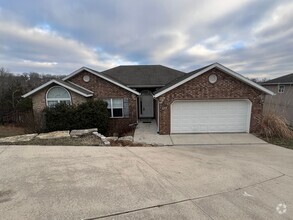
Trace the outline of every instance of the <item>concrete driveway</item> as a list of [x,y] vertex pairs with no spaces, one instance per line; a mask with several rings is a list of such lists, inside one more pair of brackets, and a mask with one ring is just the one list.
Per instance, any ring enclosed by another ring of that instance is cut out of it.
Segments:
[[1,219],[173,219],[290,219],[293,215],[293,151],[276,146],[265,144],[248,145],[171,147],[135,148],[106,147],[24,146],[0,146],[0,207]]
[[174,134],[170,135],[171,140],[174,145],[228,145],[233,145],[238,144],[236,145],[242,144],[240,145],[262,144],[266,144],[266,142],[258,138],[252,134],[246,133],[206,133],[204,134]]
[[239,144],[243,145],[256,144],[266,144],[266,142],[258,138],[252,134],[246,133],[215,133],[193,134],[182,134],[160,135],[157,132],[157,125],[155,120],[152,120],[148,123],[144,123],[140,120],[135,130],[134,137],[134,141],[138,143],[143,143],[162,146],[173,146],[173,145],[177,146],[182,145],[182,146],[189,145],[228,145]]

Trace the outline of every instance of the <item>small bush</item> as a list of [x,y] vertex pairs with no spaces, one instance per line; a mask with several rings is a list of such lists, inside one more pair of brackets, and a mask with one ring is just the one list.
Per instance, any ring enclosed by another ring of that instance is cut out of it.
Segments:
[[64,104],[59,104],[53,107],[47,107],[45,110],[46,127],[46,131],[68,130],[77,129],[98,128],[99,132],[105,134],[103,133],[107,132],[109,115],[107,108],[107,103],[101,100],[96,100],[94,101],[90,101],[76,106],[72,106]]
[[268,113],[264,115],[261,123],[261,127],[260,134],[268,139],[269,138],[277,138],[292,139],[293,137],[293,131],[289,128],[287,120],[282,116],[278,115],[275,113]]
[[97,127],[99,132],[103,134],[107,133],[109,114],[107,108],[107,103],[101,100],[96,100],[98,101],[90,101],[76,106],[74,113],[75,117],[74,118],[74,129],[92,128],[96,128]]
[[75,106],[71,106],[64,103],[60,103],[52,107],[48,107],[45,109],[46,131],[68,130],[69,130],[73,129],[74,125],[74,118]]

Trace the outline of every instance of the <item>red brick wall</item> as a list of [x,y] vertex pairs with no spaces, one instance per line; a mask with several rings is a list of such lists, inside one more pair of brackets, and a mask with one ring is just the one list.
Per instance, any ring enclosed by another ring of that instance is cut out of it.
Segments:
[[[137,99],[136,95],[118,86],[103,79],[85,71],[84,71],[69,79],[72,82],[90,90],[94,92],[93,99],[120,98],[128,98],[129,106],[129,118],[110,118],[109,133],[122,133],[130,129],[130,125],[137,122]],[[83,79],[84,75],[90,75],[90,81],[85,83]]]
[[[42,130],[44,128],[44,124],[45,120],[42,113],[44,109],[46,106],[46,94],[49,89],[57,85],[52,85],[52,86],[45,88],[36,93],[32,96],[33,109],[35,125],[38,130]],[[86,101],[86,98],[80,95],[69,90],[68,91],[71,96],[71,100],[73,105],[77,105]]]
[[[159,123],[160,129],[160,134],[170,134],[170,107],[172,103],[176,100],[191,100],[189,99],[197,100],[230,99],[249,99],[252,103],[252,111],[250,127],[250,132],[256,133],[259,129],[259,123],[261,119],[262,115],[263,103],[263,96],[262,92],[242,82],[215,68],[199,76],[176,88],[164,94],[158,98],[160,103],[159,107],[160,109]],[[217,75],[218,79],[215,84],[211,84],[208,79],[212,73]]]

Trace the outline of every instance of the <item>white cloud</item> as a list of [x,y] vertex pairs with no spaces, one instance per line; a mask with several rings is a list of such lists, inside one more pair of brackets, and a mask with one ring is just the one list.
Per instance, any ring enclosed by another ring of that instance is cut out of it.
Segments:
[[204,58],[211,59],[215,59],[217,55],[220,51],[219,50],[215,50],[209,49],[205,46],[201,44],[197,44],[187,50],[187,54],[188,53],[191,55],[198,56]]
[[[25,27],[20,24],[13,22],[6,22],[0,21],[0,41],[10,46],[3,47],[7,53],[2,55],[2,58],[0,64],[7,67],[12,71],[14,70],[14,66],[23,67],[24,71],[31,68],[31,71],[42,70],[52,71],[50,69],[54,68],[64,70],[64,67],[72,66],[72,68],[78,68],[81,66],[89,66],[96,69],[104,69],[109,68],[124,62],[123,58],[117,55],[111,56],[100,51],[98,52],[104,57],[103,61],[99,58],[99,54],[92,49],[84,45],[84,44],[73,39],[63,37],[56,32],[48,28],[32,27]],[[9,62],[9,67],[4,61],[10,60],[10,55],[14,62]]]
[[201,43],[199,43],[191,47],[186,50],[187,53],[193,56],[200,57],[209,60],[215,60],[217,59],[225,53],[235,50],[244,48],[246,45],[246,43],[242,41],[230,41],[222,39],[221,38],[220,36],[216,35],[206,39]]
[[292,1],[282,0],[277,1],[271,0],[229,0],[225,1],[211,0],[204,1],[196,0],[184,0],[178,1],[162,0],[158,1],[154,0],[142,1],[130,0],[118,1],[114,0],[96,1],[87,0],[81,1],[57,0],[43,1],[34,1],[33,5],[30,0],[24,1],[11,0],[1,3],[0,20],[0,65],[19,72],[30,71],[38,71],[52,73],[68,73],[81,66],[88,66],[98,70],[102,70],[119,64],[161,64],[188,71],[198,68],[213,62],[219,62],[243,74],[270,74],[274,76],[278,74],[292,72],[293,48],[293,5]]
[[280,27],[283,31],[287,31],[287,29],[283,29],[285,25],[286,26],[290,29],[292,29],[292,23],[289,21],[292,21],[293,15],[292,10],[293,12],[293,2],[291,2],[291,3],[283,5],[278,6],[271,14],[269,17],[265,17],[254,29],[254,34],[258,35],[261,34],[270,32],[276,29],[280,29]]
[[171,32],[161,33],[155,34],[153,37],[159,40],[163,44],[157,46],[153,48],[152,55],[152,59],[156,62],[165,61],[163,60],[167,58],[170,56],[175,54],[186,47],[186,43],[187,37],[185,34],[179,32],[173,31],[174,32],[170,31]]
[[24,60],[17,63],[21,66],[34,67],[38,68],[39,67],[48,67],[48,68],[56,66],[59,63],[55,62],[39,62],[28,60]]
[[214,35],[214,36],[207,38],[204,42],[207,44],[215,44],[220,42],[220,39],[219,35]]

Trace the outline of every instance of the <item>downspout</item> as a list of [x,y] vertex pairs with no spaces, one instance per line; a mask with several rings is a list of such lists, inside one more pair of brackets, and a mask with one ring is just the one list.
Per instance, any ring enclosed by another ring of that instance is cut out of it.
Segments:
[[160,131],[159,126],[160,126],[160,122],[159,119],[160,121],[160,116],[159,111],[160,113],[159,108],[159,104],[160,104],[158,99],[156,99],[157,103],[157,133],[161,132]]

